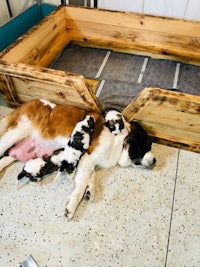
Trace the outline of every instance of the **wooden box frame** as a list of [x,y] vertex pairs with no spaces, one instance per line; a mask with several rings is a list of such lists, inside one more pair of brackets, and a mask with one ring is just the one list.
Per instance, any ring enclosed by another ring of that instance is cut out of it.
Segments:
[[[103,111],[102,107],[94,93],[99,81],[88,79],[80,75],[46,68],[71,41],[84,46],[89,46],[109,49],[122,52],[146,55],[157,58],[166,58],[200,66],[200,22],[189,21],[124,12],[120,12],[68,6],[60,6],[54,11],[11,45],[0,54],[0,89],[4,96],[5,100],[10,107],[16,107],[22,103],[34,98],[45,98],[58,103],[64,103],[81,107],[90,110]],[[128,120],[139,120],[150,134],[158,141],[170,145],[199,152],[200,142],[200,97],[187,95],[154,88],[150,88],[142,91],[123,112]]]

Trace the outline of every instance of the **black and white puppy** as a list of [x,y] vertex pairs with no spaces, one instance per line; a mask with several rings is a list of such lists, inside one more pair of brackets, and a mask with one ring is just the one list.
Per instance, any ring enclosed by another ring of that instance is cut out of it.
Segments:
[[71,138],[70,138],[66,147],[63,152],[58,154],[59,155],[52,155],[51,160],[54,164],[59,166],[59,170],[56,176],[55,181],[57,180],[63,171],[65,171],[69,174],[73,173],[78,164],[79,161],[81,157],[84,153],[89,147],[90,143],[90,136],[94,129],[95,121],[94,117],[87,115],[83,121],[78,122],[72,133]]
[[127,131],[125,126],[126,122],[122,114],[116,110],[109,110],[104,113],[105,119],[105,124],[108,129],[109,129],[112,134],[116,136],[120,134],[121,132],[126,130]]
[[25,177],[29,178],[33,182],[38,182],[46,175],[59,170],[59,174],[65,170],[69,175],[73,172],[77,166],[80,159],[84,152],[88,149],[90,142],[90,136],[94,129],[95,120],[94,117],[87,115],[84,120],[78,122],[72,133],[67,145],[64,150],[62,149],[56,151],[49,157],[32,159],[26,162],[22,171],[18,176],[18,181]]
[[27,177],[32,182],[38,182],[46,175],[56,171],[60,168],[59,167],[58,165],[53,163],[52,160],[51,161],[53,155],[57,155],[61,153],[65,149],[58,149],[60,150],[56,150],[51,156],[42,158],[38,158],[32,159],[26,162],[24,166],[22,171],[19,174],[17,180],[17,184],[16,182],[17,188],[20,184],[19,181],[25,177]]

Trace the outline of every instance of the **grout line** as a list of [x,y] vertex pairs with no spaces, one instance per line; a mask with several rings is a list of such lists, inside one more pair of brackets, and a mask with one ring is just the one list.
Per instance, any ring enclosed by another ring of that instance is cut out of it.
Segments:
[[180,71],[180,63],[177,63],[175,72],[173,84],[172,88],[177,89],[178,80]]
[[148,60],[148,58],[145,58],[143,63],[141,71],[139,76],[138,79],[137,83],[141,84],[144,74],[145,71],[147,66]]
[[98,98],[102,90],[105,83],[105,80],[102,80],[100,83],[100,84],[96,92],[96,95]]
[[169,230],[168,235],[167,248],[166,252],[165,263],[164,267],[167,267],[168,254],[169,250],[170,237],[171,233],[172,224],[172,220],[174,208],[175,196],[177,181],[178,170],[178,166],[180,154],[180,149],[178,149],[178,154],[176,168],[175,180],[174,187],[172,202],[171,210],[170,219]]
[[97,73],[95,77],[95,78],[99,78],[106,64],[111,53],[111,51],[108,51],[106,54],[106,55]]

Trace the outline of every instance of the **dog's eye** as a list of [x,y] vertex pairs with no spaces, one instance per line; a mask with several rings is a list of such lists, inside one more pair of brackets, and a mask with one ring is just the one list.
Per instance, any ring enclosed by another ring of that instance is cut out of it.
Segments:
[[115,130],[115,125],[110,125],[108,122],[106,125],[109,129],[111,132]]
[[111,125],[108,127],[112,130],[116,129],[115,128],[115,126]]

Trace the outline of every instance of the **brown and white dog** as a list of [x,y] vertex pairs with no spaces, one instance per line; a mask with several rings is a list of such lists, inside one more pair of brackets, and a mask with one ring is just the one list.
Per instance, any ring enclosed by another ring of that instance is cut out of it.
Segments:
[[[52,103],[46,100],[42,99],[40,100],[33,100],[24,104],[20,107],[16,109],[3,119],[3,126],[0,130],[0,171],[14,161],[19,160],[26,162],[35,158],[43,158],[51,156],[56,150],[65,149],[78,122],[83,121],[87,115],[91,116],[95,121],[93,130],[90,137],[90,144],[88,150],[81,156],[74,175],[75,188],[71,194],[66,205],[65,214],[68,218],[72,218],[79,203],[84,195],[89,199],[93,199],[94,195],[95,167],[105,168],[109,168],[118,164],[123,167],[139,165],[149,169],[154,165],[156,161],[151,151],[151,139],[139,124],[134,122],[128,123],[124,118],[120,112],[112,110],[107,112],[104,116],[95,112],[90,112],[76,107]],[[23,146],[23,153],[19,153],[18,147]]]

